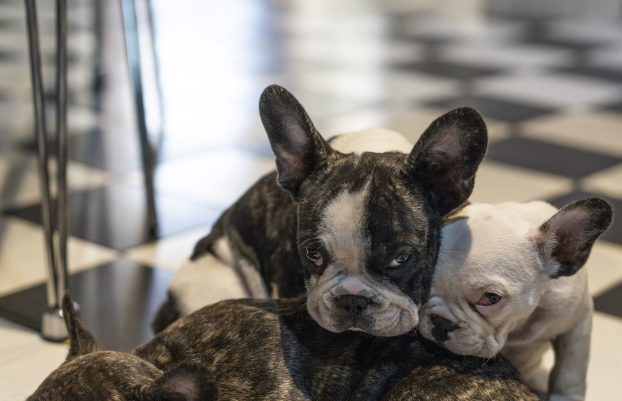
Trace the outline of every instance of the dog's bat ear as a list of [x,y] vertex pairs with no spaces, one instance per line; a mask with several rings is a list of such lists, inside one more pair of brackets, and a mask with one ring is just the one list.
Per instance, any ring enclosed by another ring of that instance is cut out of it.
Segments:
[[168,370],[148,387],[144,388],[139,397],[140,401],[213,401],[218,400],[218,390],[216,386],[208,377],[208,373],[198,365],[192,364],[182,364],[174,367]]
[[66,291],[63,297],[62,304],[62,310],[64,319],[68,332],[70,340],[70,349],[66,358],[66,362],[78,356],[101,350],[101,349],[90,332],[85,328],[79,318],[74,306],[73,300],[71,298],[68,291]]
[[286,190],[296,199],[301,184],[326,158],[333,151],[316,129],[305,110],[293,95],[283,88],[277,85],[271,85],[264,90],[259,100],[259,108],[261,119],[270,141],[272,149],[276,157],[276,161],[279,185]]
[[534,237],[544,263],[547,274],[552,278],[573,275],[585,264],[595,241],[611,224],[613,212],[611,206],[604,200],[597,198],[589,198],[574,202],[565,206],[538,228]]
[[405,172],[408,179],[421,183],[430,190],[435,203],[443,215],[450,212],[465,202],[473,191],[475,174],[487,148],[487,128],[480,114],[473,109],[465,107],[453,110],[437,118],[425,131],[415,145],[409,156]]

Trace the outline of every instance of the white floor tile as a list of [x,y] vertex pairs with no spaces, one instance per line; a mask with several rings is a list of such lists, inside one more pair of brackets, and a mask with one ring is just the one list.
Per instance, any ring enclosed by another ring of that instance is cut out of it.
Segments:
[[181,159],[168,162],[160,165],[156,172],[156,189],[173,197],[180,197],[191,201],[205,204],[215,208],[228,207],[244,193],[255,181],[275,167],[273,158],[260,157],[251,153],[230,148],[226,148],[221,150],[203,153]]
[[380,70],[374,70],[354,71],[342,70],[327,72],[320,74],[309,74],[300,85],[307,91],[314,92],[330,97],[348,99],[360,102],[372,102],[385,101],[392,107],[410,105],[414,102],[451,95],[458,89],[457,83],[452,80],[438,78],[422,74],[410,73],[396,73],[386,74]]
[[[622,320],[606,314],[595,312],[593,321],[590,362],[588,368],[586,401],[613,401],[618,399],[619,377],[618,372],[622,371],[622,353],[613,351],[619,348],[619,339],[622,338]],[[554,356],[552,350],[548,350],[543,361],[543,366],[548,369],[552,368],[554,361]]]
[[416,44],[405,42],[399,43],[387,43],[383,38],[370,39],[362,42],[358,37],[347,36],[335,37],[329,37],[324,36],[310,36],[293,37],[284,43],[286,57],[294,60],[324,66],[332,66],[340,68],[359,69],[369,69],[383,67],[392,62],[405,62],[419,60],[421,56],[421,47]]
[[579,148],[589,149],[599,152],[622,157],[622,116],[619,114],[603,112],[593,112],[589,113],[556,115],[534,119],[523,124],[521,132],[526,136],[558,143],[564,145],[573,145]]
[[[39,178],[36,157],[20,154],[13,154],[0,156],[0,189],[0,207],[5,208],[19,206],[35,203],[40,201]],[[110,181],[107,172],[91,168],[81,163],[69,162],[67,170],[69,189],[76,190],[99,187]],[[50,160],[50,176],[55,178],[56,170],[55,160]],[[55,184],[51,188],[55,192]]]
[[606,314],[596,312],[594,316],[592,337],[590,362],[587,381],[588,385],[586,401],[614,401],[619,399],[620,391],[620,372],[622,372],[622,352],[620,352],[620,340],[622,337],[622,320]]
[[[15,218],[4,218],[0,223],[0,236],[2,240],[0,244],[0,294],[5,294],[45,281],[47,272],[46,257],[44,247],[43,232],[40,226]],[[113,250],[72,237],[70,237],[68,243],[69,270],[73,272],[83,270],[115,259],[117,254]]]
[[479,80],[475,90],[477,94],[494,95],[506,98],[548,106],[557,107],[569,110],[584,110],[596,105],[613,101],[619,98],[621,86],[603,82],[603,81],[556,73],[537,75],[506,75]]
[[622,281],[622,246],[603,241],[599,241],[595,244],[588,261],[584,268],[587,269],[590,293],[594,295],[599,294],[614,286],[619,285]]
[[418,17],[414,17],[406,29],[406,33],[419,36],[439,38],[452,39],[464,42],[496,43],[501,42],[506,42],[520,34],[524,28],[523,24],[504,21],[492,21],[482,18],[481,10],[475,9],[470,10],[460,7],[467,2],[455,2],[448,8],[453,8],[453,12],[440,15],[430,15],[425,18]]
[[37,333],[22,328],[6,320],[0,319],[0,337],[2,341],[0,348],[0,395],[0,401],[9,401],[22,400],[31,395],[45,378],[64,361],[68,351],[68,346],[64,344],[49,343],[41,339]]
[[581,188],[585,190],[599,192],[613,197],[622,198],[622,163],[609,169],[605,170],[583,179],[580,183]]
[[500,43],[496,45],[491,45],[487,43],[479,43],[475,42],[467,46],[463,45],[450,45],[443,47],[440,51],[440,57],[448,61],[466,63],[512,69],[528,70],[553,66],[561,66],[566,65],[570,62],[572,55],[571,51],[564,49],[552,49],[549,47],[521,45],[509,45],[506,43]]
[[471,197],[471,201],[493,203],[507,201],[515,201],[522,202],[526,201],[544,199],[567,192],[572,188],[571,180],[565,178],[510,166],[495,162],[485,160],[480,167],[476,176],[474,193]]
[[175,272],[188,260],[191,255],[195,245],[200,239],[209,233],[211,227],[204,227],[191,230],[179,235],[168,237],[151,244],[142,245],[128,250],[125,254],[126,258],[150,266],[166,269]]

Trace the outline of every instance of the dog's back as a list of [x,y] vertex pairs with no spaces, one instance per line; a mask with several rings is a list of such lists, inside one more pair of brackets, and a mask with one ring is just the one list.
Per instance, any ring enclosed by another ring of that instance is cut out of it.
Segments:
[[380,338],[357,332],[332,333],[324,330],[313,321],[306,311],[304,299],[284,300],[248,300],[226,301],[206,307],[176,322],[150,342],[136,350],[136,355],[163,369],[189,357],[202,361],[206,370],[212,372],[222,399],[243,401],[260,399],[281,400],[384,400],[388,401],[431,400],[479,401],[484,400],[538,400],[522,382],[516,370],[501,356],[488,360],[455,355],[413,333],[393,338]]

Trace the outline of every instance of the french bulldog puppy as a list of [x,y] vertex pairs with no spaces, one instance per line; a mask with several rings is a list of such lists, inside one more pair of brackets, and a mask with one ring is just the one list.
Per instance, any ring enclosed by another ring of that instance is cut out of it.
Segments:
[[321,328],[306,310],[304,298],[284,300],[249,300],[227,301],[208,306],[175,322],[151,341],[130,353],[98,351],[90,334],[74,322],[71,330],[73,357],[49,376],[29,400],[45,401],[84,400],[146,400],[295,401],[323,400],[340,401],[537,401],[538,397],[523,384],[517,371],[501,356],[487,360],[456,355],[420,336],[408,334],[392,338],[370,336],[361,332],[332,333]]
[[[486,126],[478,113],[468,108],[457,109],[442,116],[432,123],[408,154],[397,152],[375,153],[342,153],[332,148],[317,131],[306,112],[293,96],[277,85],[264,89],[259,106],[261,118],[276,157],[277,171],[262,178],[220,217],[209,235],[197,243],[191,262],[182,268],[171,286],[168,302],[162,307],[153,324],[157,332],[177,318],[218,299],[244,296],[259,297],[275,296],[287,297],[307,294],[306,306],[311,316],[325,329],[335,332],[358,330],[378,336],[394,336],[408,332],[417,325],[419,309],[427,299],[438,251],[443,216],[462,204],[472,192],[475,173],[488,145]],[[231,283],[241,278],[244,288],[227,293],[219,282]]]
[[423,311],[419,329],[426,338],[433,340],[455,353],[489,358],[500,352],[519,370],[530,387],[545,392],[536,382],[543,352],[552,344],[555,355],[555,364],[549,378],[548,401],[582,401],[585,396],[592,316],[592,299],[588,291],[586,271],[581,269],[587,260],[594,242],[609,226],[612,218],[612,208],[604,201],[596,197],[571,203],[559,210],[544,202],[487,204],[471,204],[456,213],[443,229],[443,238],[430,298]]
[[163,372],[151,363],[132,354],[119,352],[101,350],[93,337],[83,326],[77,317],[71,300],[67,294],[63,301],[63,313],[70,337],[70,350],[65,361],[60,367],[50,374],[27,401],[103,401],[107,400],[124,401],[209,401],[218,399],[217,388],[213,385],[200,365],[194,365],[185,361]]

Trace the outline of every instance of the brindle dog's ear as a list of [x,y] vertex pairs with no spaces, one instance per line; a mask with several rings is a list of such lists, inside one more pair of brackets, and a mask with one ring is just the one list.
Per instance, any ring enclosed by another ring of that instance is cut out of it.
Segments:
[[101,350],[101,349],[90,332],[83,326],[75,310],[73,302],[67,290],[64,295],[62,302],[62,308],[64,320],[70,337],[70,349],[65,362],[69,361],[78,356]]
[[487,148],[487,128],[481,116],[473,109],[465,107],[456,109],[445,114],[438,118],[429,126],[415,145],[408,158],[408,163],[405,171],[407,179],[422,183],[431,192],[433,200],[443,215],[453,210],[465,202],[473,191],[475,174]]
[[547,274],[552,278],[574,275],[586,262],[595,241],[611,224],[613,212],[611,206],[604,200],[597,198],[588,198],[571,203],[565,206],[539,227],[534,237],[544,263]]
[[187,364],[175,366],[167,371],[151,385],[143,389],[139,396],[139,401],[213,401],[218,400],[218,390],[216,386],[208,377],[205,371],[199,365]]
[[278,85],[271,85],[264,90],[259,101],[259,109],[262,122],[270,140],[271,146],[276,158],[279,185],[286,190],[296,199],[301,184],[328,156],[332,151],[330,147],[317,131],[305,110],[292,94]]

